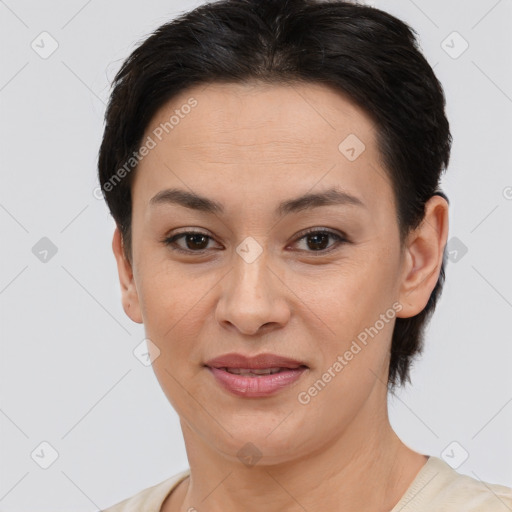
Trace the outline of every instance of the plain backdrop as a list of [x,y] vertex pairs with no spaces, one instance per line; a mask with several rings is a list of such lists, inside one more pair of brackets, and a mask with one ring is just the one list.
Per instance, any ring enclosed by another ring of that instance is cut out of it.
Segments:
[[[95,198],[97,154],[103,132],[103,117],[111,80],[121,64],[139,42],[161,24],[203,2],[191,1],[8,0],[0,2],[0,120],[1,187],[0,192],[1,254],[0,275],[1,364],[0,443],[1,451],[0,511],[91,511],[109,506],[188,467],[178,418],[159,386],[150,366],[144,366],[132,353],[144,338],[143,326],[131,322],[121,308],[119,283],[111,243],[114,224],[103,201]],[[442,184],[450,202],[449,259],[445,289],[427,333],[425,352],[412,369],[413,384],[389,399],[391,422],[399,436],[415,450],[455,461],[459,472],[493,483],[512,485],[512,276],[512,158],[511,1],[400,0],[372,3],[409,23],[418,33],[421,47],[446,90],[447,111],[454,140],[450,166]]]

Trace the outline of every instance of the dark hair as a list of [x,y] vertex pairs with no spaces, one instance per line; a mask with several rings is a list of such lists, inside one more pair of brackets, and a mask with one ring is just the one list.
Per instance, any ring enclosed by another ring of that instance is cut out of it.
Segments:
[[[402,21],[381,10],[340,0],[221,0],[202,5],[161,26],[132,52],[114,78],[113,88],[105,116],[105,129],[99,155],[99,180],[109,208],[121,232],[126,256],[131,262],[131,185],[137,161],[133,157],[153,116],[171,98],[191,86],[215,82],[239,83],[257,80],[273,84],[301,82],[330,85],[346,95],[369,114],[376,124],[378,148],[392,184],[396,203],[401,245],[409,231],[419,226],[424,217],[426,200],[437,194],[447,197],[438,189],[441,173],[448,165],[452,139],[444,110],[445,102],[444,92],[432,69],[418,48],[415,31]],[[446,250],[438,281],[423,311],[410,318],[396,318],[392,339],[388,383],[389,390],[410,380],[410,368],[413,358],[422,351],[425,326],[433,312],[444,283]]]

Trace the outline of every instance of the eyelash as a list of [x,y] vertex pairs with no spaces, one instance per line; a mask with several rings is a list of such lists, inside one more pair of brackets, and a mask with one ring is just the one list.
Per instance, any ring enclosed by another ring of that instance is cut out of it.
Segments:
[[[323,229],[313,228],[301,233],[299,237],[293,242],[296,243],[313,234],[325,234],[332,237],[337,241],[334,245],[327,249],[323,249],[316,251],[303,251],[313,254],[317,254],[324,255],[335,250],[345,243],[349,243],[348,239],[342,235],[328,229]],[[208,251],[208,249],[196,250],[184,249],[175,245],[176,241],[188,235],[201,235],[211,240],[214,239],[202,231],[185,231],[166,238],[161,242],[172,250],[177,252],[184,253],[189,255],[194,254],[201,255]]]

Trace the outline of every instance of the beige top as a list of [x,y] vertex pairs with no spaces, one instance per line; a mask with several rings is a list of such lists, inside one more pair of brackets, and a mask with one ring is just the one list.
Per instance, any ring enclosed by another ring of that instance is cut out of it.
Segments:
[[[465,475],[459,474],[440,458],[431,456],[412,482],[400,500],[390,512],[512,512],[512,488],[496,484],[489,484]],[[154,486],[145,489],[133,496],[103,511],[104,512],[159,512],[165,499],[190,473],[190,468]]]

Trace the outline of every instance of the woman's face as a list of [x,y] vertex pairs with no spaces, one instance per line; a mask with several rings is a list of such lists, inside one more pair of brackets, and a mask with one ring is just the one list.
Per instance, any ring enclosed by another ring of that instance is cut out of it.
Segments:
[[[133,276],[125,274],[124,309],[135,322],[143,322],[152,345],[153,368],[160,383],[190,436],[234,461],[252,443],[263,456],[258,464],[282,462],[304,456],[333,442],[356,420],[360,437],[385,417],[387,371],[391,337],[396,316],[412,316],[424,307],[429,291],[419,298],[405,301],[402,286],[412,260],[401,255],[393,191],[376,149],[375,126],[364,112],[334,90],[317,84],[282,86],[214,84],[189,89],[162,108],[150,122],[142,143],[147,145],[132,184],[132,234]],[[205,362],[229,352],[250,356],[266,353],[291,358],[308,367],[293,382],[261,397],[232,391],[221,385]],[[208,212],[203,201],[191,201],[189,207],[170,200],[178,195],[162,193],[170,188],[198,195],[221,206]],[[321,194],[331,189],[353,196],[352,200],[290,202],[306,194]],[[192,231],[198,233],[170,240],[173,236]]]

